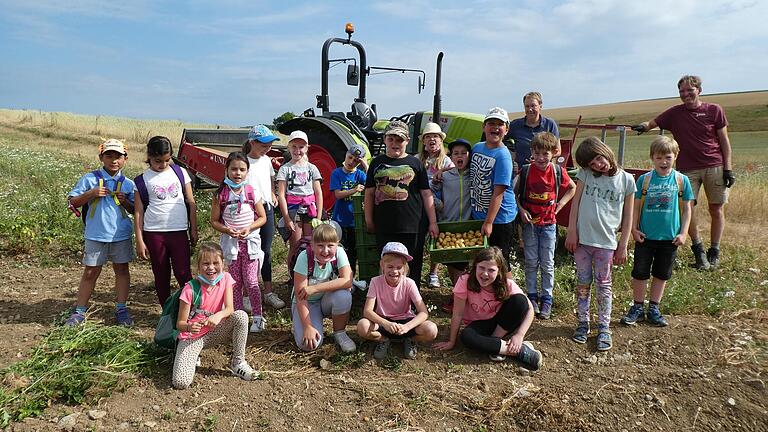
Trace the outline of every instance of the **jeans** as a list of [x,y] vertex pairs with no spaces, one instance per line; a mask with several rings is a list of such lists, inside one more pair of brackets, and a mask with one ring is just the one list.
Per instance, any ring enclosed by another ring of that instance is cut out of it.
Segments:
[[529,298],[538,299],[537,281],[539,269],[541,269],[541,299],[542,303],[552,304],[552,300],[554,281],[554,253],[556,244],[557,232],[557,224],[540,225],[524,224],[523,233],[525,264],[525,279],[526,287]]

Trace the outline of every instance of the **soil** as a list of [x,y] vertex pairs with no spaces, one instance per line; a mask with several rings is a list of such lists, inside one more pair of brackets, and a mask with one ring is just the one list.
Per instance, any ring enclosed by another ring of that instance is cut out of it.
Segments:
[[[585,346],[569,340],[576,323],[572,311],[555,308],[553,320],[535,322],[528,337],[545,355],[543,369],[532,374],[513,361],[495,363],[460,346],[445,354],[423,345],[417,359],[378,363],[372,359],[372,343],[359,346],[364,354],[340,359],[334,346],[328,345],[309,355],[295,350],[286,313],[267,310],[268,331],[250,337],[247,354],[250,364],[264,373],[263,380],[243,382],[226,371],[227,349],[205,351],[192,388],[180,391],[171,389],[169,371],[154,379],[143,379],[92,406],[67,406],[55,403],[41,416],[12,425],[11,430],[61,430],[64,416],[75,413],[73,430],[337,430],[468,431],[472,430],[591,431],[768,431],[768,403],[766,353],[768,342],[768,313],[758,309],[722,317],[670,316],[670,327],[656,328],[645,325],[628,328],[615,323],[613,349],[605,353],[596,353],[594,335]],[[0,288],[0,331],[11,341],[0,355],[0,368],[25,357],[56,319],[74,300],[81,269],[75,262],[56,268],[42,267],[18,257],[0,262],[0,268],[7,281]],[[156,304],[148,264],[132,264],[131,308],[138,332],[150,338],[161,309]],[[93,318],[112,325],[114,301],[112,271],[105,267],[93,299],[98,309]],[[447,298],[448,289],[423,289],[427,304],[442,304]],[[439,339],[444,339],[450,316],[440,311],[431,313],[442,329]],[[89,419],[89,410],[101,411],[102,419]],[[278,294],[287,299],[287,286],[277,285]],[[401,347],[394,345],[393,353],[400,358]]]

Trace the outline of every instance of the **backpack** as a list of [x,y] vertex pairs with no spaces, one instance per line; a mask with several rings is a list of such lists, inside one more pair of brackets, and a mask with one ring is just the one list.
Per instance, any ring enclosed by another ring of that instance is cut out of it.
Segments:
[[[223,223],[223,217],[224,211],[227,205],[237,203],[238,205],[242,202],[234,200],[228,200],[229,192],[229,188],[225,185],[223,185],[218,191],[218,198],[220,210],[220,216],[219,221]],[[257,218],[256,207],[256,200],[253,188],[250,184],[244,184],[244,190],[246,198],[245,202],[251,205],[254,213],[254,219]]]
[[[531,164],[525,164],[520,170],[518,177],[518,186],[519,196],[521,197],[521,201],[527,201],[526,189],[527,177]],[[562,171],[562,167],[557,164],[551,164],[554,166],[555,176],[555,196],[550,205],[557,203],[559,196],[559,191],[563,176]]]
[[[653,172],[653,170],[644,175],[641,193],[640,206],[640,210],[638,218],[637,225],[639,227],[640,221],[642,218],[643,210],[648,189]],[[675,171],[675,179],[677,184],[678,190],[678,209],[680,217],[680,221],[682,222],[683,203],[683,178],[681,173]]]
[[[96,208],[103,197],[98,197],[82,206],[82,211],[78,212],[70,203],[69,207],[76,215],[81,217],[83,224],[87,224],[87,220],[94,217]],[[100,169],[91,172],[98,181],[98,187],[104,187],[104,178]],[[114,192],[119,192],[126,177],[121,173],[117,180],[117,185]],[[126,212],[115,195],[110,196],[113,199],[120,210],[123,217],[127,217]]]
[[[294,269],[299,255],[302,251],[306,251],[307,257],[307,263],[308,267],[307,272],[307,279],[311,278],[314,271],[315,265],[314,253],[312,249],[310,240],[306,237],[302,237],[299,242],[296,252],[291,258],[289,268],[290,283],[293,284]],[[332,276],[338,276],[337,258],[331,259],[332,271]]]
[[[177,338],[180,332],[176,326],[179,309],[180,297],[183,287],[174,292],[164,303],[161,315],[156,327],[156,332],[154,338],[155,343],[163,348],[174,349]],[[193,304],[189,306],[194,309],[199,307],[202,301],[202,291],[200,283],[195,278],[188,282],[192,289],[193,299]]]

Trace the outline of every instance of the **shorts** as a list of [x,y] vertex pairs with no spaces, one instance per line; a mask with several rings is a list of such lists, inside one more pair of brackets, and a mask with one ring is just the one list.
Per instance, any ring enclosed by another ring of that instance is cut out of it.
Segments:
[[132,239],[128,239],[115,242],[103,242],[85,239],[84,252],[82,262],[83,265],[92,267],[97,266],[103,266],[108,260],[116,264],[123,264],[128,263],[134,259],[134,249]]
[[698,201],[699,192],[702,185],[703,185],[709,204],[726,204],[728,201],[728,188],[726,188],[723,178],[723,166],[713,167],[693,170],[682,172],[689,178],[695,198]]
[[307,223],[311,223],[314,218],[310,217],[306,211],[302,213],[298,213],[298,208],[290,209],[290,207],[288,211],[291,219],[295,222]]
[[444,264],[449,268],[458,271],[464,271],[468,268],[468,263],[464,262],[466,263],[448,263]]
[[646,239],[643,243],[635,243],[634,262],[633,269],[631,275],[635,280],[648,280],[651,275],[657,279],[665,281],[671,279],[678,247],[673,244],[671,240],[650,240]]
[[[392,334],[386,330],[385,330],[383,326],[379,325],[377,329],[385,338],[397,340],[414,337],[416,334],[415,329],[409,330],[406,334],[400,335],[396,335]],[[387,320],[393,322],[400,324],[405,324],[411,321],[414,318],[409,318],[411,319],[391,320]]]

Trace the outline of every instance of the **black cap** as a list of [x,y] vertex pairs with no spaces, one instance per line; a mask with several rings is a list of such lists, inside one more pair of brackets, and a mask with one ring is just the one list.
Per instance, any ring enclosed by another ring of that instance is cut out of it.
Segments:
[[460,138],[453,141],[448,144],[448,148],[449,152],[452,152],[453,148],[458,145],[461,145],[467,148],[468,152],[472,152],[471,151],[472,146],[467,140]]

